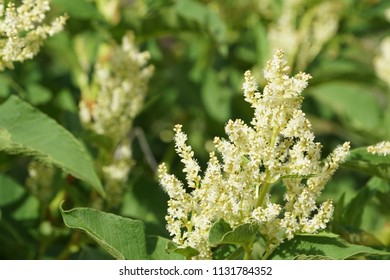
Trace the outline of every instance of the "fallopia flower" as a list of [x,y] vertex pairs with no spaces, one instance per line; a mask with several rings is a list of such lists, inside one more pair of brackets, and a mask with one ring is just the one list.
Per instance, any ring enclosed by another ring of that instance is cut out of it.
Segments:
[[[244,97],[254,110],[254,116],[249,126],[242,120],[229,120],[225,127],[227,139],[215,137],[214,142],[217,153],[212,152],[203,177],[192,150],[186,143],[187,138],[179,124],[175,128],[176,150],[184,165],[188,190],[175,176],[168,174],[166,165],[162,164],[159,169],[160,182],[170,197],[168,204],[167,227],[177,245],[184,247],[189,246],[199,251],[198,259],[206,259],[211,257],[211,247],[208,242],[210,228],[219,219],[226,221],[233,229],[241,225],[250,223],[256,226],[266,242],[263,257],[267,256],[285,239],[292,239],[296,233],[314,233],[325,228],[333,213],[332,201],[328,200],[318,206],[316,200],[333,174],[348,155],[350,146],[348,142],[335,149],[325,160],[321,160],[321,144],[314,141],[314,135],[311,130],[311,125],[301,108],[303,99],[302,92],[307,86],[311,76],[305,73],[299,73],[292,77],[288,76],[288,68],[283,51],[278,50],[264,70],[264,76],[268,83],[261,93],[250,71],[245,72],[245,81],[243,85]],[[270,193],[272,186],[280,180],[285,188],[283,203],[277,203],[272,200]]]
[[13,62],[21,62],[25,60],[33,58],[39,51],[45,40],[49,37],[63,30],[67,16],[60,16],[52,20],[50,24],[45,24],[44,21],[47,13],[50,9],[49,1],[45,0],[23,0],[21,5],[17,6],[11,0],[4,8],[4,1],[0,1],[0,32],[1,36],[0,41],[0,72],[6,68],[14,68]]

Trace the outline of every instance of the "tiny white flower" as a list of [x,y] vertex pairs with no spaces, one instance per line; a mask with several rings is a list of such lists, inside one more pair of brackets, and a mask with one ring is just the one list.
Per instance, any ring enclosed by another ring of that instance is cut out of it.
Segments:
[[390,141],[383,141],[371,146],[369,146],[368,145],[367,150],[369,153],[383,155],[383,156],[390,155]]
[[0,32],[1,36],[0,43],[2,47],[0,50],[0,71],[6,68],[13,68],[13,62],[17,61],[22,62],[27,59],[30,59],[38,53],[46,38],[62,31],[68,16],[61,16],[56,18],[48,25],[43,23],[46,16],[46,12],[50,10],[49,1],[45,0],[24,0],[17,8],[14,2],[9,1],[4,11],[4,4],[2,0],[0,3],[0,16],[3,17],[0,21]]
[[[307,85],[311,75],[300,73],[290,78],[287,73],[288,69],[283,51],[279,50],[267,64],[264,75],[268,82],[262,93],[258,90],[256,81],[249,71],[245,71],[243,88],[245,100],[250,103],[255,112],[250,126],[239,120],[229,120],[224,128],[228,139],[214,138],[217,153],[221,156],[221,160],[212,152],[203,178],[191,147],[187,144],[187,136],[180,125],[175,126],[175,148],[184,166],[187,184],[190,188],[186,190],[180,181],[167,173],[165,163],[159,168],[160,182],[170,197],[168,205],[167,228],[179,246],[192,246],[200,252],[198,258],[211,258],[211,248],[207,245],[209,231],[213,223],[219,219],[223,219],[233,228],[246,223],[256,224],[261,234],[266,240],[266,254],[270,254],[284,239],[292,239],[296,233],[303,232],[313,233],[324,228],[329,221],[333,212],[332,202],[328,201],[318,207],[315,201],[332,175],[349,153],[349,142],[337,148],[327,157],[324,164],[321,160],[321,144],[315,142],[310,123],[301,110],[302,92]],[[284,196],[284,204],[271,203],[270,190],[273,184],[281,179],[286,189]],[[177,208],[182,209],[178,216]]]

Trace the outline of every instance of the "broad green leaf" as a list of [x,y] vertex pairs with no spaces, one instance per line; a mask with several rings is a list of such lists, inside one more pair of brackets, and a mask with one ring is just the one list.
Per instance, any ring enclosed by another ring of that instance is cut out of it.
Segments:
[[348,243],[335,234],[325,233],[321,233],[319,234],[304,234],[295,236],[292,240],[285,241],[274,251],[270,258],[276,260],[278,259],[289,260],[298,258],[301,259],[305,257],[309,258],[313,256],[317,259],[321,257],[338,260],[342,260],[354,257],[360,255],[375,255],[390,256],[390,253],[378,250],[365,246]]
[[199,252],[195,249],[191,247],[188,246],[184,248],[179,247],[174,243],[170,241],[169,240],[166,244],[166,251],[168,254],[172,254],[174,253],[182,255],[187,259],[190,259],[195,256],[199,255]]
[[368,152],[366,147],[361,147],[351,151],[344,165],[350,168],[356,169],[356,170],[367,173],[374,176],[377,176],[386,180],[390,180],[390,156],[384,156],[380,155],[372,154]]
[[148,236],[147,239],[147,249],[150,259],[155,260],[185,260],[184,256],[176,253],[168,253],[166,249],[170,240],[164,238],[159,236]]
[[211,227],[209,237],[209,242],[211,245],[228,244],[236,244],[245,247],[248,245],[253,243],[253,241],[258,233],[258,229],[254,225],[250,224],[246,224],[238,226],[234,229],[231,228],[229,224],[222,219],[220,219]]
[[213,251],[212,258],[215,260],[242,260],[244,256],[244,250],[242,246],[240,246],[233,244],[224,244],[220,246],[219,246]]
[[358,131],[369,131],[374,132],[381,124],[381,109],[378,102],[372,93],[373,89],[367,85],[344,81],[337,81],[335,82],[330,82],[321,84],[310,89],[314,98],[324,105],[332,109],[337,115],[341,117],[346,124],[351,126]]
[[97,175],[94,169],[94,165],[88,153],[80,142],[68,131],[52,119],[15,96],[12,96],[0,105],[0,149],[11,154],[19,154],[34,157],[43,162],[54,165],[91,185],[104,197],[104,191]]
[[80,260],[114,260],[114,258],[105,251],[100,248],[101,247],[96,248],[96,247],[83,246],[80,251],[79,255],[77,259]]
[[134,260],[147,259],[146,239],[144,225],[142,221],[134,220],[88,208],[76,208],[69,210],[63,210],[61,207],[61,213],[63,217],[65,225],[74,229],[80,229],[84,231],[110,254],[117,259],[125,259]]
[[6,176],[2,174],[0,174],[0,207],[2,207],[15,201],[16,201],[22,197],[25,192],[25,191],[22,186],[9,177]]
[[224,235],[232,231],[232,229],[230,225],[222,219],[221,219],[216,222],[213,225],[210,230],[209,237],[209,242],[211,245],[218,244],[223,240]]
[[296,260],[331,260],[333,259],[326,256],[316,255],[298,255],[298,256],[293,259]]

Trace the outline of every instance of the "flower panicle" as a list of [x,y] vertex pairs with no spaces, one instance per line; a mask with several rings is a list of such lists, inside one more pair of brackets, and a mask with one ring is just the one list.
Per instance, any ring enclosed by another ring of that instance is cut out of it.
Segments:
[[385,156],[390,155],[390,141],[383,141],[378,143],[374,145],[372,145],[367,147],[367,151],[372,154],[377,154],[383,156]]
[[13,62],[22,62],[35,56],[39,51],[44,42],[47,38],[56,34],[63,30],[67,19],[67,15],[63,15],[56,18],[49,24],[45,24],[46,13],[50,10],[49,0],[23,0],[21,4],[17,8],[14,2],[10,1],[5,8],[2,0],[0,3],[0,32],[1,36],[0,43],[1,47],[0,52],[0,71],[4,70],[7,68],[13,69],[14,65]]
[[[250,126],[241,120],[229,120],[224,128],[228,139],[216,137],[214,141],[216,151],[211,153],[209,162],[203,177],[200,174],[200,167],[193,158],[193,150],[186,144],[187,138],[180,125],[175,125],[175,148],[185,166],[183,170],[186,174],[188,189],[184,190],[180,182],[167,175],[165,165],[161,165],[164,176],[159,179],[171,198],[168,204],[167,227],[173,236],[180,237],[179,246],[192,246],[200,252],[198,258],[210,258],[212,249],[208,244],[208,236],[212,224],[221,218],[233,228],[243,224],[255,224],[266,241],[264,257],[268,256],[284,239],[292,239],[296,233],[314,233],[325,228],[333,214],[333,205],[331,199],[317,206],[316,200],[333,174],[348,155],[350,147],[349,141],[337,148],[323,161],[321,157],[321,144],[314,141],[314,137],[310,123],[301,109],[303,99],[302,92],[307,86],[311,75],[304,73],[299,73],[292,77],[288,76],[288,67],[283,51],[279,50],[267,64],[264,75],[268,83],[260,93],[257,83],[250,71],[245,71],[243,87],[244,97],[254,109],[254,115]],[[280,179],[285,186],[284,203],[274,203],[270,191],[274,183]],[[172,190],[179,187],[186,200],[178,198]]]

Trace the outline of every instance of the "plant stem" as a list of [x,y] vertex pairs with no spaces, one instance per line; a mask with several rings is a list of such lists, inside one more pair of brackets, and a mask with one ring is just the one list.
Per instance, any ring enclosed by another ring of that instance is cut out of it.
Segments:
[[[258,197],[256,205],[256,207],[258,207],[262,206],[263,203],[266,195],[269,191],[271,184],[269,181],[270,179],[270,174],[269,169],[266,169],[266,174],[265,183],[259,190]],[[276,130],[274,130],[272,136],[270,146],[273,150],[276,140],[277,136],[279,132]]]
[[252,258],[253,240],[252,242],[249,242],[251,243],[247,245],[249,246],[243,246],[245,252],[244,255],[244,260],[251,260]]
[[262,206],[263,203],[266,195],[269,191],[271,184],[268,182],[267,182],[259,189],[260,191],[260,193],[259,193],[256,205],[256,207],[258,207]]
[[251,260],[251,251],[248,252],[246,249],[244,255],[244,260]]

